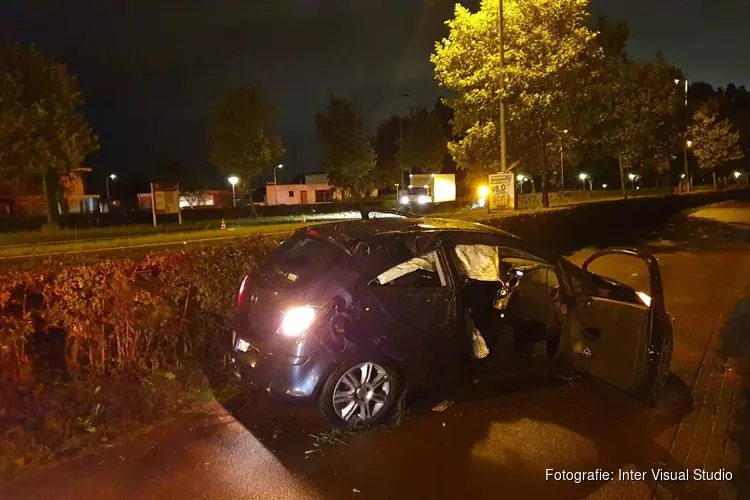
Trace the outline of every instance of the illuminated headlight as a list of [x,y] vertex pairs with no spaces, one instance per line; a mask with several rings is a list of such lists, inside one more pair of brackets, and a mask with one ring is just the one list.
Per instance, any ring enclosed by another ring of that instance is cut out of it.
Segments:
[[420,195],[418,198],[418,203],[421,204],[426,204],[430,202],[430,198],[426,195]]
[[400,203],[404,205],[408,205],[409,203],[409,197],[407,196],[402,196],[400,200]]
[[638,297],[643,303],[645,305],[648,307],[652,306],[651,305],[651,297],[643,292],[637,291],[636,294]]
[[279,329],[279,333],[289,337],[295,337],[299,336],[311,326],[316,316],[314,308],[310,307],[298,307],[288,310],[285,314]]

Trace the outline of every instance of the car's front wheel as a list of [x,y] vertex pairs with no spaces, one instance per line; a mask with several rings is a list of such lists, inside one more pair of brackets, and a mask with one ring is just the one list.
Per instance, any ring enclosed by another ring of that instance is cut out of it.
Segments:
[[317,402],[320,410],[328,421],[335,427],[342,429],[352,429],[372,426],[381,422],[391,413],[397,402],[401,390],[399,377],[394,365],[390,362],[381,358],[372,356],[363,356],[341,363],[329,376]]

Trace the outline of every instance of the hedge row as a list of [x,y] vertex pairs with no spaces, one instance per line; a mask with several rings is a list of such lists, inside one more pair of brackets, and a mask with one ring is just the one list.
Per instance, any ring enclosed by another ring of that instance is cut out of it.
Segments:
[[0,279],[0,474],[34,457],[42,460],[87,438],[94,439],[117,423],[151,420],[171,409],[199,381],[221,376],[236,294],[241,278],[280,241],[271,237],[240,238],[225,244],[151,255],[139,260],[113,260],[72,267],[49,267],[27,272],[8,272]]

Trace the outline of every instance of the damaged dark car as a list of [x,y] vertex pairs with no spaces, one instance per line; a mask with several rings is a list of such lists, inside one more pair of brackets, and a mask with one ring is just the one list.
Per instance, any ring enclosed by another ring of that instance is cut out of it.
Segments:
[[[362,212],[363,220],[329,223],[299,230],[241,282],[231,354],[236,372],[245,381],[283,399],[313,403],[334,427],[349,428],[376,425],[391,413],[404,391],[440,380],[459,367],[487,363],[499,370],[514,370],[519,363],[544,361],[589,376],[650,406],[664,384],[671,359],[673,337],[670,316],[665,312],[660,270],[654,256],[627,249],[609,249],[594,254],[580,268],[509,233],[475,223],[397,214]],[[620,282],[588,271],[594,261],[612,253],[639,259],[648,269],[650,291],[638,291]]]

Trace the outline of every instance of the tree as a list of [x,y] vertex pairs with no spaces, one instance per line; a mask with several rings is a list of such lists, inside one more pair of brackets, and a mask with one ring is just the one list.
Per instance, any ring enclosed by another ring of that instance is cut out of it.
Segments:
[[[437,43],[432,58],[437,82],[459,94],[448,102],[455,112],[453,120],[455,137],[447,146],[460,169],[499,171],[500,157],[499,117],[500,101],[503,97],[507,103],[508,151],[509,161],[520,160],[522,165],[541,174],[544,206],[549,206],[547,180],[552,158],[557,157],[564,130],[570,130],[569,137],[575,135],[574,126],[582,126],[586,110],[593,97],[589,92],[587,82],[595,78],[594,63],[601,58],[601,52],[595,42],[595,33],[586,26],[588,0],[505,0],[505,74],[503,79],[499,68],[498,5],[497,0],[482,0],[479,12],[473,13],[461,5],[456,6],[454,18],[447,22],[450,29],[449,37]],[[572,146],[577,143],[565,138]]]
[[69,74],[65,65],[43,55],[33,47],[23,47],[17,44],[0,46],[0,145],[0,169],[5,177],[16,177],[30,175],[40,180],[46,204],[47,223],[53,224],[49,183],[54,180],[59,187],[59,179],[70,171],[80,167],[86,157],[98,149],[98,138],[93,132],[86,118],[78,111],[84,103],[75,77]]
[[688,139],[692,142],[691,149],[698,161],[699,167],[711,170],[713,178],[714,187],[716,188],[716,168],[730,161],[742,159],[744,155],[740,146],[739,132],[733,130],[729,120],[720,118],[715,103],[704,103],[699,106],[694,115],[693,120],[688,129]]
[[411,110],[408,120],[403,132],[403,145],[399,140],[399,154],[403,154],[404,168],[429,174],[438,173],[442,170],[444,158],[447,152],[447,141],[440,118],[435,111],[429,111],[422,107],[418,107]]
[[403,184],[403,173],[398,163],[398,143],[400,134],[401,120],[400,116],[391,116],[379,124],[374,138],[372,142],[374,151],[376,155],[376,168],[375,177],[378,186],[391,186],[397,183]]
[[591,104],[591,112],[594,119],[587,122],[592,125],[585,135],[585,149],[591,153],[595,152],[601,157],[617,158],[623,196],[627,197],[626,172],[631,169],[637,169],[642,173],[654,172],[658,176],[668,167],[670,155],[679,149],[681,132],[686,126],[683,89],[675,80],[682,81],[683,75],[659,54],[654,59],[647,61],[633,61],[626,52],[628,33],[627,27],[620,23],[610,23],[604,18],[599,18],[597,28],[597,42],[602,48],[604,56],[599,62],[598,77],[593,81],[592,92],[596,97]]
[[364,131],[363,120],[356,112],[349,102],[332,97],[325,114],[318,113],[315,118],[317,135],[323,150],[323,167],[328,176],[329,182],[334,186],[349,192],[354,197],[362,200],[367,192],[374,188],[376,175],[376,159],[374,151]]
[[273,107],[259,97],[254,88],[236,88],[226,92],[212,108],[211,127],[212,148],[209,162],[222,172],[239,177],[244,184],[251,186],[253,177],[261,174],[264,169],[276,166],[285,152],[281,138],[270,131],[271,125],[277,115]]

